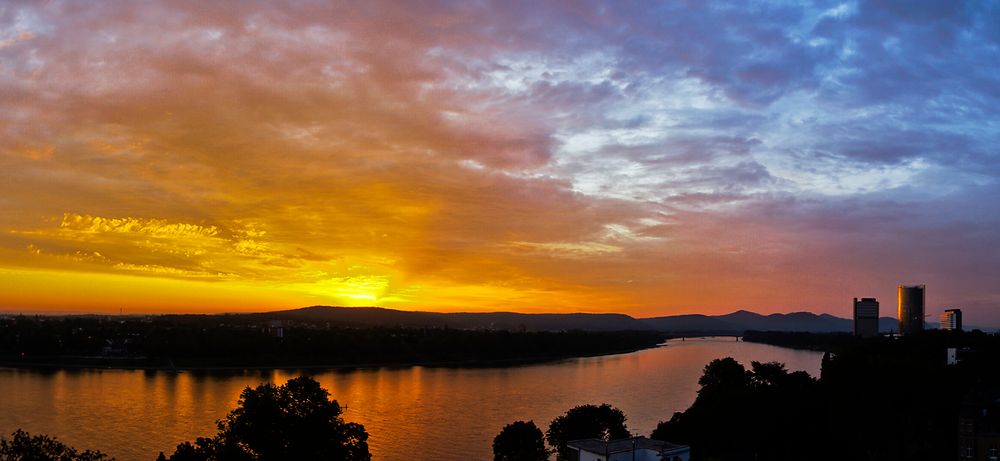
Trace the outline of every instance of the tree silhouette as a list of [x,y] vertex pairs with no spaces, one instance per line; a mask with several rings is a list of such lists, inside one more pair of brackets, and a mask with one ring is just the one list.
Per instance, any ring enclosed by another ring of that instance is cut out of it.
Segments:
[[353,461],[366,461],[371,459],[367,444],[368,435],[362,425],[345,421],[340,417],[342,410],[337,402],[329,399],[329,393],[310,377],[300,377],[288,381],[285,385],[263,384],[254,389],[247,387],[242,393],[237,407],[225,419],[218,422],[219,433],[214,438],[198,438],[194,443],[186,442],[179,445],[174,453],[168,459],[161,453],[160,459],[175,461],[222,461],[239,460],[272,461],[298,459],[323,459]]
[[113,461],[113,459],[98,451],[85,450],[82,454],[74,448],[66,445],[51,437],[44,435],[33,436],[19,429],[12,434],[10,440],[0,437],[0,460],[5,461]]
[[567,450],[566,443],[572,440],[591,438],[599,438],[603,440],[608,440],[629,437],[630,435],[625,425],[626,417],[622,411],[607,404],[603,404],[599,406],[591,405],[577,406],[567,411],[565,415],[558,417],[552,421],[546,434],[549,444],[556,448],[559,459],[571,459],[573,453]]
[[773,361],[764,363],[755,361],[751,362],[752,369],[751,376],[751,382],[755,388],[773,386],[781,384],[788,375],[788,371],[783,363]]
[[[699,382],[702,386],[695,401],[687,411],[675,413],[669,421],[660,422],[650,438],[691,445],[697,459],[708,460],[785,460],[802,459],[802,455],[819,445],[821,430],[817,416],[822,412],[822,400],[816,399],[819,389],[818,382],[803,371],[789,373],[784,364],[776,362],[752,362],[752,371],[748,371],[732,358],[714,360],[706,366]],[[812,459],[823,459],[824,454],[816,453]]]
[[502,430],[494,439],[493,443],[494,461],[547,461],[550,452],[546,449],[542,431],[531,421],[517,421],[505,426]]
[[707,398],[715,394],[731,395],[736,394],[742,394],[750,387],[752,375],[739,363],[731,357],[712,360],[704,369],[703,374],[699,381],[700,389],[698,393],[699,398]]

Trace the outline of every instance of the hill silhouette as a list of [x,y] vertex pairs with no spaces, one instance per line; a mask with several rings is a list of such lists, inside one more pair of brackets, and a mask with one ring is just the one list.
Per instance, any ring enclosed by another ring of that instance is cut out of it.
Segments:
[[294,320],[314,322],[329,322],[336,325],[366,327],[377,326],[471,329],[484,329],[545,331],[568,330],[607,331],[652,330],[643,322],[625,314],[604,314],[584,313],[562,314],[528,314],[509,312],[471,313],[466,312],[452,313],[445,313],[418,311],[404,311],[374,307],[350,307],[312,306],[299,309],[253,314],[276,320]]
[[[668,316],[640,319],[658,331],[679,333],[698,332],[714,332],[722,334],[737,334],[750,330],[824,333],[841,332],[851,332],[853,328],[853,321],[828,314],[816,314],[808,312],[800,312],[764,315],[744,310],[740,310],[733,313],[713,316],[698,314]],[[895,331],[898,320],[890,317],[882,317],[879,321],[880,330],[884,332]]]
[[[326,322],[338,326],[369,327],[373,326],[429,328],[482,329],[541,331],[573,330],[604,331],[648,330],[680,334],[689,333],[740,334],[748,330],[770,331],[833,332],[851,332],[852,320],[829,315],[804,312],[764,315],[744,310],[722,315],[689,314],[648,318],[636,318],[625,314],[559,313],[530,314],[509,312],[469,312],[447,313],[419,311],[405,311],[375,307],[350,307],[312,306],[303,308],[254,314],[235,314],[258,317],[262,320],[285,320],[311,322]],[[884,317],[879,320],[882,331],[895,330],[896,319]]]

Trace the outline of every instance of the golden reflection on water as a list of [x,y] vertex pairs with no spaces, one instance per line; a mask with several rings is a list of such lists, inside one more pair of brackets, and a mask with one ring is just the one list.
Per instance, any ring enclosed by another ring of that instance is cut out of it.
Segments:
[[[491,459],[491,440],[504,424],[521,419],[534,421],[544,429],[553,418],[575,405],[606,402],[625,410],[630,430],[647,436],[658,421],[686,408],[693,401],[702,369],[711,359],[732,356],[749,367],[750,360],[785,362],[789,369],[800,369],[818,375],[821,354],[724,339],[673,341],[667,347],[614,356],[574,359],[546,364],[499,368],[444,368],[410,367],[310,372],[345,409],[344,418],[365,424],[375,460],[409,460],[415,452],[425,459]],[[301,373],[286,370],[227,373],[129,371],[125,370],[41,371],[0,369],[0,431],[7,434],[18,428],[54,436],[79,448],[100,449],[122,460],[153,460],[160,451],[170,453],[179,442],[215,434],[215,423],[234,407],[242,388],[267,381],[282,383]]]

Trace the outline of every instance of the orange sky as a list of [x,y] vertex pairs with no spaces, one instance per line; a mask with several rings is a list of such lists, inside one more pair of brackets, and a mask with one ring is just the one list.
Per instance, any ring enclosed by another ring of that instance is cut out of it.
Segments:
[[[899,130],[911,120],[880,127],[886,114],[915,113],[909,99],[858,103],[862,83],[838,80],[838,62],[798,35],[827,33],[809,28],[819,20],[850,21],[850,14],[814,12],[736,22],[699,9],[648,14],[641,8],[601,9],[553,2],[524,17],[520,5],[423,5],[374,1],[352,6],[217,2],[124,4],[14,3],[0,9],[0,311],[200,312],[265,310],[313,305],[380,306],[404,309],[622,312],[642,316],[751,309],[762,312],[815,311],[847,316],[854,296],[878,296],[889,316],[897,283],[926,283],[932,309],[954,306],[990,311],[1000,295],[992,285],[997,260],[981,250],[996,228],[965,203],[992,203],[993,179],[926,152],[887,158],[914,135]],[[682,30],[688,23],[734,27],[733,37],[694,43]],[[933,220],[907,210],[933,210]]]

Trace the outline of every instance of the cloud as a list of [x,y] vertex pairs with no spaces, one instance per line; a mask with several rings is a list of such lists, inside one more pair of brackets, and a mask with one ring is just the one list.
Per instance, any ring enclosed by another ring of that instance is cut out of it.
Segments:
[[131,218],[106,218],[70,213],[65,213],[59,226],[60,230],[72,235],[93,235],[109,233],[127,234],[168,239],[187,239],[210,238],[215,236],[220,232],[216,226],[203,226],[186,223],[169,223],[164,220]]
[[[982,272],[994,268],[974,247],[996,236],[980,208],[997,201],[1000,83],[996,2],[744,2],[651,4],[624,2],[497,2],[363,3],[150,1],[139,4],[7,3],[0,8],[0,266],[45,274],[58,270],[117,278],[127,273],[155,283],[206,283],[250,302],[262,292],[279,293],[286,303],[382,304],[401,307],[626,310],[657,313],[754,307],[764,310],[825,309],[842,314],[855,289],[910,275],[941,285],[941,302],[1000,298]],[[943,243],[912,251],[924,238]]]

